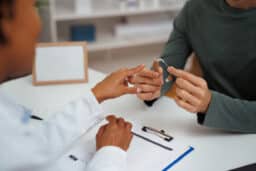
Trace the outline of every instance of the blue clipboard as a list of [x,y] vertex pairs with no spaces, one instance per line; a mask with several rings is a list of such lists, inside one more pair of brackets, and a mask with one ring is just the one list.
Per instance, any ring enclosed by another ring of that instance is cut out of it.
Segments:
[[178,163],[192,152],[195,150],[193,149],[195,148],[191,147],[181,155],[171,163],[162,170],[163,171],[167,171],[171,169],[172,167]]

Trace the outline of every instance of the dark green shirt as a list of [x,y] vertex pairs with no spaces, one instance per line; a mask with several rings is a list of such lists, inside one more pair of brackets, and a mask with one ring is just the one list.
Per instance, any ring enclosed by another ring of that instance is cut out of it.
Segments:
[[[178,68],[184,68],[186,60],[193,51],[198,58],[203,71],[204,78],[207,82],[209,87],[213,94],[211,102],[208,111],[203,115],[198,113],[198,122],[206,126],[232,131],[251,133],[256,133],[256,9],[244,10],[230,7],[224,0],[189,0],[176,18],[174,24],[174,29],[167,43],[162,56],[167,63]],[[162,91],[163,95],[170,88],[171,84],[165,84]]]

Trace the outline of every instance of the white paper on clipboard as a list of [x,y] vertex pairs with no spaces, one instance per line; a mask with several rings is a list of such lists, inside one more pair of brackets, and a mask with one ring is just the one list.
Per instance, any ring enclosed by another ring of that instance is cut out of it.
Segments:
[[176,159],[189,148],[189,145],[186,145],[181,142],[180,142],[174,137],[173,141],[168,142],[159,137],[155,135],[144,132],[141,125],[133,124],[133,132],[134,132],[147,138],[165,146],[174,149],[171,151],[167,150],[163,148],[151,143],[144,140],[135,136],[134,137],[129,150],[128,153],[128,170],[140,171],[141,170],[154,171],[158,170],[161,171],[173,161]]
[[[187,150],[189,149],[189,145],[185,145],[174,138],[171,142],[167,142],[160,138],[156,136],[148,134],[142,131],[141,130],[142,126],[133,123],[133,131],[150,139],[157,142],[167,146],[173,148],[173,151],[169,151],[154,144],[148,142],[138,137],[134,136],[129,149],[127,153],[127,170],[138,171],[144,170],[151,171],[163,170],[167,166],[176,159]],[[66,156],[69,154],[74,154],[80,161],[80,162],[84,163],[84,168],[88,162],[92,159],[96,151],[95,146],[95,136],[97,131],[100,126],[97,126],[77,144],[74,147]],[[65,160],[71,160],[66,157]],[[70,166],[65,166],[66,168],[70,168]],[[101,125],[104,123],[100,124]]]

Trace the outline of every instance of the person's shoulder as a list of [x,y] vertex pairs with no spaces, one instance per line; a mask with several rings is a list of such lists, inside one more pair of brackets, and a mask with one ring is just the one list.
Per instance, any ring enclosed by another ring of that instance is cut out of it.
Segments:
[[219,5],[221,0],[189,0],[186,2],[186,6],[193,7],[199,7],[207,5],[209,7],[215,7]]
[[187,0],[185,4],[184,8],[186,11],[192,9],[198,9],[204,2],[204,0]]
[[193,12],[196,10],[196,11],[205,10],[203,9],[208,10],[213,9],[217,7],[219,4],[221,0],[188,0],[186,3],[185,8],[190,11]]

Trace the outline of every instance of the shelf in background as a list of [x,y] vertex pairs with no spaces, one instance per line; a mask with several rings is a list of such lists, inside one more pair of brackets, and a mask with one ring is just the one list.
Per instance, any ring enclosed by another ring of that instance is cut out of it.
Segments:
[[169,35],[159,35],[161,36],[157,36],[149,37],[151,36],[146,37],[134,38],[120,38],[110,37],[100,40],[96,41],[98,42],[90,43],[88,44],[88,48],[89,52],[94,52],[106,50],[111,50],[115,49],[133,47],[147,45],[153,44],[164,43],[168,40]]
[[91,13],[77,13],[70,9],[62,8],[57,9],[56,13],[53,17],[54,20],[57,21],[80,20],[78,19],[90,19],[105,18],[122,16],[141,15],[141,14],[156,13],[165,12],[176,11],[180,10],[183,6],[185,4],[181,4],[177,5],[174,5],[174,6],[153,8],[154,7],[142,9],[141,8],[131,9],[123,9],[103,11],[98,11],[96,10]]

